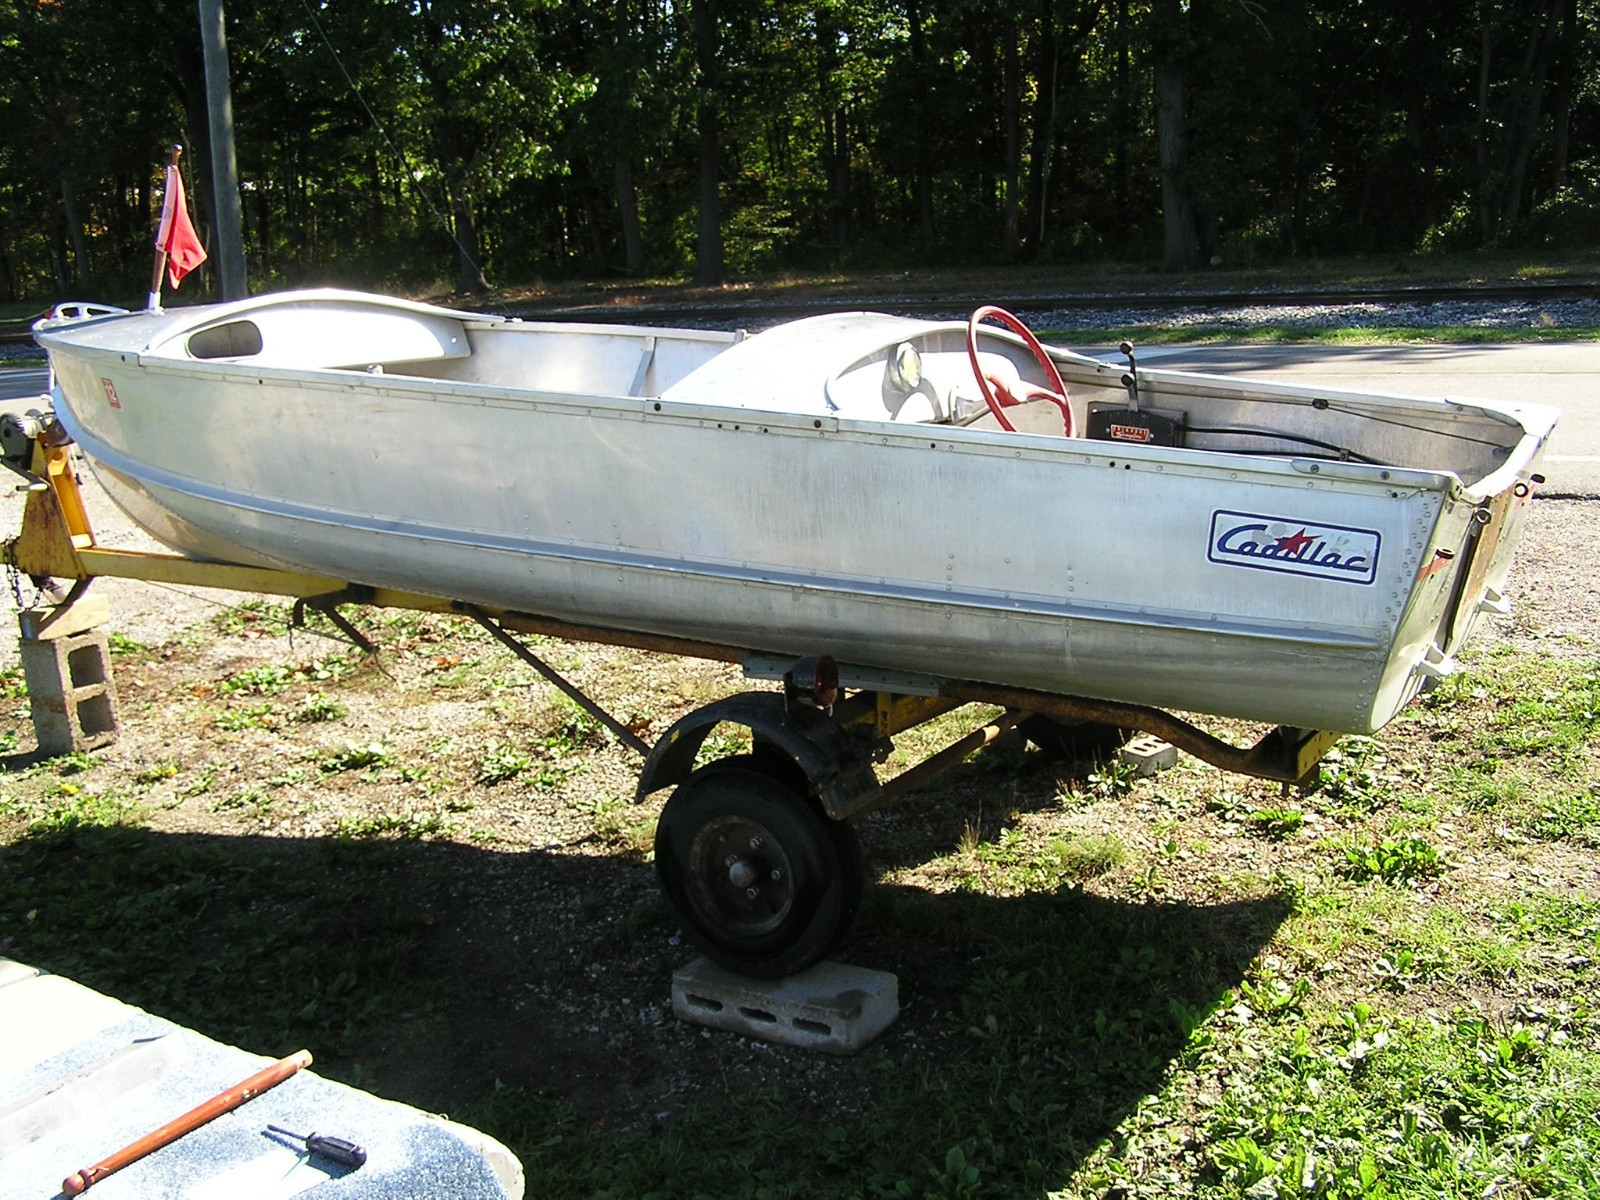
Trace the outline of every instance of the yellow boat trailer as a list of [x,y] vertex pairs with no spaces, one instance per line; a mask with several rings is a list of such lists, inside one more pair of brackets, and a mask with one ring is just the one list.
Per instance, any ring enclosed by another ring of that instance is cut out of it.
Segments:
[[[1015,726],[1046,751],[1115,750],[1134,730],[1150,734],[1220,769],[1290,784],[1307,784],[1340,734],[1278,726],[1248,747],[1235,746],[1172,714],[1154,708],[982,683],[843,668],[825,656],[806,658],[571,621],[287,570],[98,546],[80,492],[68,435],[48,414],[0,417],[0,455],[28,486],[20,533],[2,547],[5,566],[43,586],[50,580],[74,581],[54,613],[35,619],[36,629],[67,613],[95,577],[110,577],[292,597],[299,615],[308,607],[320,611],[367,652],[377,649],[337,610],[346,603],[469,616],[644,757],[636,797],[678,785],[657,826],[657,868],[668,901],[693,941],[721,964],[747,975],[789,974],[823,957],[852,921],[865,878],[859,850],[845,819],[881,806],[932,779]],[[527,648],[520,633],[745,665],[747,676],[783,680],[783,691],[745,692],[695,709],[650,746]],[[971,702],[1003,710],[946,748],[888,780],[880,780],[874,767],[890,753],[892,736]],[[713,727],[726,722],[749,727],[756,753],[695,768],[696,755]],[[731,839],[763,849],[724,853]]]

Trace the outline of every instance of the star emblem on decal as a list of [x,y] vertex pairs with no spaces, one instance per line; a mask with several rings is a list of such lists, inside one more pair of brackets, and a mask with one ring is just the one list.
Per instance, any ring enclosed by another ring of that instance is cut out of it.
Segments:
[[1311,544],[1314,539],[1308,536],[1303,527],[1299,532],[1279,538],[1274,548],[1275,553],[1291,556],[1296,555],[1307,546]]

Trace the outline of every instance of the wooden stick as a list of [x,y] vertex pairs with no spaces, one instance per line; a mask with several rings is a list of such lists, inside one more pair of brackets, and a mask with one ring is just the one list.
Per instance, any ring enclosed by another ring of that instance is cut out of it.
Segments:
[[[162,278],[166,268],[167,252],[165,245],[157,245],[154,266],[146,311],[158,311],[160,307],[160,297],[162,286]],[[182,144],[173,144],[170,148],[169,166],[176,167],[182,152]],[[170,190],[170,183],[164,171],[163,200],[163,208],[165,208]]]
[[267,1067],[97,1163],[68,1177],[62,1184],[62,1193],[69,1197],[78,1196],[98,1181],[239,1106],[288,1078],[313,1061],[308,1050],[301,1050]]

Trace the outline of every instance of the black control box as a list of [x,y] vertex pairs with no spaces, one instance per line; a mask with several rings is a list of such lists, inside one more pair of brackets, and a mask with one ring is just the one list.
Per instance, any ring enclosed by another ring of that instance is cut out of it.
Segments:
[[1086,434],[1089,439],[1168,447],[1182,447],[1185,442],[1186,413],[1174,410],[1140,409],[1101,403],[1091,403],[1089,407]]

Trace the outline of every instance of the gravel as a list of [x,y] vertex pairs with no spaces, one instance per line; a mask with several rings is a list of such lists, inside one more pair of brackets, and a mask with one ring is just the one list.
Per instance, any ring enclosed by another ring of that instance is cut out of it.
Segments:
[[1459,301],[1296,305],[1246,304],[1226,307],[1206,306],[1180,306],[1164,309],[1106,307],[1041,310],[1019,314],[1031,325],[1049,329],[1154,327],[1235,329],[1245,332],[1262,325],[1309,329],[1406,327],[1427,328],[1458,327],[1513,330],[1578,327],[1600,325],[1600,299],[1470,302]]
[[[1032,328],[1052,330],[1125,330],[1181,328],[1238,330],[1243,335],[1264,326],[1301,329],[1409,327],[1427,329],[1461,327],[1490,330],[1585,329],[1600,325],[1600,299],[1340,303],[1318,304],[1177,304],[1156,308],[1146,306],[1038,307],[1020,299],[1009,302],[1013,312]],[[792,319],[791,313],[765,320],[758,305],[733,315],[722,312],[699,315],[688,305],[670,315],[634,316],[643,324],[690,328],[759,331]],[[912,316],[933,320],[966,320],[972,308],[967,303],[932,312],[918,303]],[[892,298],[862,299],[856,302],[859,308],[891,313],[904,312]]]
[[43,352],[38,346],[31,342],[0,342],[0,364],[11,363],[23,363],[31,361],[36,361],[42,357]]

